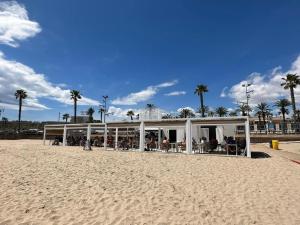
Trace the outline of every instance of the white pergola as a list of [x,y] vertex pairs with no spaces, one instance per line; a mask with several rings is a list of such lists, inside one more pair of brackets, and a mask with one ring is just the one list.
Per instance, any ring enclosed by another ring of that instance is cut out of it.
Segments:
[[[92,140],[91,139],[91,133],[92,129],[104,129],[104,149],[107,150],[107,141],[108,129],[115,129],[115,148],[117,148],[118,138],[118,133],[119,129],[124,128],[132,128],[139,129],[139,151],[144,151],[145,141],[145,131],[147,127],[156,127],[160,131],[161,128],[176,128],[183,127],[185,128],[186,144],[186,154],[193,154],[192,147],[192,125],[209,126],[220,126],[224,125],[245,126],[246,152],[247,157],[251,157],[250,142],[250,135],[249,120],[247,116],[240,116],[238,117],[228,117],[194,118],[182,118],[170,119],[152,120],[130,121],[124,121],[101,123],[91,123],[69,124],[44,125],[44,132],[43,143],[45,144],[46,137],[47,131],[54,130],[58,130],[63,131],[63,146],[67,146],[67,130],[86,130],[86,136],[88,141]],[[160,134],[158,137],[158,144],[161,140]]]

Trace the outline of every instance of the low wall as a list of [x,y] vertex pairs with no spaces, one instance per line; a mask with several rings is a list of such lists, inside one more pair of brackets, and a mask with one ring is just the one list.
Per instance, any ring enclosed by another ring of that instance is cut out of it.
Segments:
[[11,134],[7,135],[3,134],[1,135],[0,136],[0,140],[10,140],[25,139],[39,139],[39,140],[43,139],[43,135],[39,135],[27,134]]
[[270,140],[287,141],[300,141],[300,135],[298,134],[280,135],[274,135],[268,134],[270,135],[251,135],[251,139],[250,137],[251,143],[266,143],[272,141]]

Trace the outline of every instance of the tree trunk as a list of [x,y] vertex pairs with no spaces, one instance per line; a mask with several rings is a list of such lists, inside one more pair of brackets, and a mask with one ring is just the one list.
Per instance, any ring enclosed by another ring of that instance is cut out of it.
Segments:
[[22,97],[19,97],[19,107],[18,122],[18,130],[20,133],[21,123],[21,115],[22,101]]
[[200,97],[201,109],[201,113],[202,117],[205,117],[204,112],[204,104],[203,97],[203,93],[200,93]]
[[285,133],[285,122],[286,118],[285,120],[285,114],[283,109],[282,111],[283,121],[282,132]]
[[102,122],[103,117],[102,119],[103,115],[102,117],[102,111],[100,111],[100,120],[101,124]]
[[74,123],[78,122],[77,121],[77,101],[78,100],[74,99]]
[[293,115],[295,121],[296,118],[296,106],[294,93],[294,89],[291,87],[290,89],[291,99],[293,111]]
[[132,121],[133,119],[132,115],[131,117],[130,115],[131,119]]
[[266,121],[265,114],[263,114],[262,117],[263,117],[263,121],[265,132],[266,133],[267,133],[266,126]]

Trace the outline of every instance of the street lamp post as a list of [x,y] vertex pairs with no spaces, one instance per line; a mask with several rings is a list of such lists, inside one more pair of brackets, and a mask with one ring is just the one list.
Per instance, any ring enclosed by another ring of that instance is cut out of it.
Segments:
[[253,90],[250,90],[249,92],[248,87],[252,85],[251,83],[247,83],[246,81],[246,83],[241,86],[244,87],[245,87],[246,100],[247,110],[247,116],[249,116],[249,104],[250,94],[253,93]]
[[104,109],[104,122],[103,120],[104,124],[106,122],[107,108],[107,101],[108,97],[106,94],[105,96],[101,96],[103,97]]

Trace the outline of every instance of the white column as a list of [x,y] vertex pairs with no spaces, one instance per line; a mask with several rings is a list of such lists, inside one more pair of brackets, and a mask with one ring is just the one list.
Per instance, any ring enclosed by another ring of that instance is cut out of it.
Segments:
[[104,150],[107,150],[107,124],[105,124],[104,131]]
[[158,128],[158,148],[160,151],[161,141],[161,128]]
[[66,125],[64,125],[63,136],[63,146],[66,146],[67,144],[67,139],[66,141],[67,133],[67,129]]
[[245,129],[246,143],[247,157],[250,157],[251,158],[250,142],[250,131],[249,120],[248,118],[246,122],[245,120]]
[[118,128],[116,128],[115,133],[115,149],[118,149]]
[[187,119],[186,124],[186,153],[188,154],[192,154],[192,129],[191,120],[189,119]]
[[140,139],[139,143],[140,151],[144,151],[145,139],[145,128],[144,121],[141,121],[140,126]]
[[44,126],[43,139],[43,145],[45,145],[46,137],[46,133],[47,131],[45,127]]
[[254,131],[257,132],[258,130],[257,122],[256,124],[254,121]]
[[90,141],[91,133],[91,126],[92,125],[88,124],[87,131],[87,141]]

